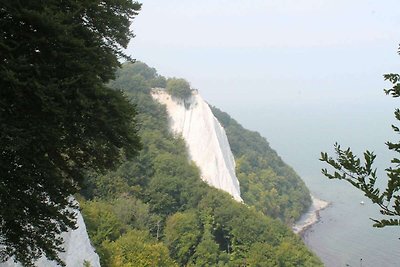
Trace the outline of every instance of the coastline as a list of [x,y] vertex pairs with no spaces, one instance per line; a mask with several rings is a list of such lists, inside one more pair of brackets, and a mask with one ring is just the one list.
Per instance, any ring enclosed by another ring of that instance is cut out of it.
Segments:
[[330,204],[329,202],[319,199],[311,195],[312,203],[308,211],[304,214],[302,216],[292,227],[293,232],[301,236],[305,233],[304,232],[314,224],[318,222],[320,217],[319,212],[324,209],[328,207]]

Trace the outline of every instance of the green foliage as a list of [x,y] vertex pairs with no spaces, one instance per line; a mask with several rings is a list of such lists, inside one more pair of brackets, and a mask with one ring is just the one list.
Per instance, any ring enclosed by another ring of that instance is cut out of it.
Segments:
[[162,243],[156,242],[146,231],[131,230],[114,242],[105,242],[104,247],[109,256],[106,263],[106,266],[115,267],[134,267],[139,266],[148,267],[157,266],[164,267],[177,266],[168,254],[168,250]]
[[181,213],[179,212],[169,217],[166,223],[165,234],[165,241],[170,251],[171,256],[182,266],[185,266],[193,255],[196,247],[199,242],[201,235],[200,227],[196,213],[192,211],[187,211],[189,212]]
[[126,227],[116,215],[113,210],[113,206],[109,203],[97,201],[91,201],[87,202],[83,202],[81,205],[83,214],[85,219],[85,223],[93,245],[97,246],[101,245],[103,241],[107,240],[109,241],[113,241],[120,237],[121,234],[126,231]]
[[100,257],[102,266],[154,266],[155,262],[161,266],[172,266],[173,262],[168,255],[168,249],[161,243],[155,241],[157,240],[149,236],[148,229],[155,227],[160,218],[155,215],[150,213],[148,206],[139,200],[131,197],[116,199],[111,202],[103,201],[92,201],[82,202],[82,211],[90,238]]
[[166,78],[158,74],[154,68],[151,68],[146,64],[137,60],[135,63],[128,62],[124,63],[122,68],[118,69],[116,75],[117,79],[110,82],[109,85],[114,88],[121,89],[125,91],[144,92],[148,92],[150,88],[166,88],[167,84]]
[[166,88],[167,84],[167,79],[166,81],[165,77],[161,76],[158,76],[149,81],[149,86],[152,88]]
[[167,84],[166,88],[167,92],[173,96],[184,100],[190,97],[191,95],[191,90],[189,82],[188,83],[185,79],[179,78],[171,78],[167,80]]
[[253,244],[252,244],[246,256],[247,261],[245,262],[250,266],[258,267],[269,266],[279,266],[278,259],[277,261],[274,249],[275,250],[272,246],[266,243],[261,243],[257,242]]
[[62,239],[59,234],[75,226],[75,217],[70,208],[77,206],[68,198],[76,192],[86,170],[102,171],[118,165],[124,157],[132,158],[139,146],[134,118],[136,111],[121,92],[109,89],[104,84],[113,78],[121,57],[129,58],[122,52],[133,35],[129,28],[130,22],[140,8],[140,4],[128,0],[84,1],[54,1],[2,0],[0,10],[0,148],[0,171],[1,175],[0,192],[0,262],[12,256],[27,267],[43,254],[49,259],[63,264],[57,255],[61,249]]
[[236,173],[240,182],[241,195],[245,203],[249,205],[254,206],[265,214],[282,220],[289,224],[293,223],[296,220],[307,210],[311,203],[310,194],[304,183],[294,170],[284,163],[274,150],[271,149],[268,143],[259,133],[246,130],[226,113],[214,107],[212,107],[213,112],[225,129],[233,153],[236,159]]
[[123,224],[128,225],[136,229],[143,230],[148,230],[155,233],[157,230],[157,224],[161,219],[161,217],[150,212],[150,205],[144,203],[140,200],[133,197],[124,196],[116,199],[112,201],[113,211],[119,219]]
[[[200,179],[199,170],[190,162],[184,141],[180,138],[172,135],[169,130],[167,113],[164,107],[153,100],[149,93],[151,84],[145,78],[128,67],[128,70],[123,69],[118,73],[124,73],[126,90],[139,111],[137,118],[141,126],[139,132],[143,145],[143,149],[134,161],[125,163],[117,170],[104,176],[88,176],[86,180],[87,188],[81,192],[88,199],[93,199],[87,203],[102,201],[105,211],[107,206],[113,207],[112,212],[125,229],[117,239],[105,238],[96,248],[102,258],[102,266],[124,266],[127,258],[140,265],[138,260],[143,259],[143,255],[152,255],[154,242],[161,242],[168,250],[169,257],[179,266],[243,266],[252,260],[251,248],[254,243],[267,244],[270,246],[260,246],[262,255],[273,255],[270,262],[279,262],[277,251],[283,241],[288,242],[290,248],[289,257],[294,253],[299,256],[299,266],[322,266],[320,262],[283,223],[277,220],[271,219],[255,209],[234,201],[228,193],[210,187]],[[140,75],[143,87],[136,89],[129,84],[129,77],[137,81]],[[129,242],[123,237],[133,229],[135,230],[136,239],[128,238],[134,245],[121,245]],[[139,250],[135,240],[141,240],[144,245],[139,248],[145,252],[134,255]],[[117,80],[111,84],[122,86],[121,82]],[[97,233],[89,229],[89,235]],[[86,211],[82,209],[86,220]],[[286,266],[284,261],[280,266]]]
[[197,266],[215,266],[215,264],[219,262],[219,245],[216,243],[215,238],[212,232],[212,226],[209,222],[204,225],[204,232],[201,240],[196,247],[196,251],[193,256],[193,260]]
[[[343,150],[337,143],[334,145],[336,156],[336,160],[329,156],[326,152],[322,152],[320,160],[326,163],[333,168],[334,172],[330,174],[327,169],[322,169],[322,173],[330,179],[334,179],[345,180],[364,193],[366,197],[370,199],[375,204],[379,206],[381,215],[387,216],[383,219],[372,219],[374,223],[373,227],[400,226],[400,159],[395,157],[391,161],[392,165],[385,170],[388,178],[386,187],[383,192],[376,185],[377,178],[376,170],[373,165],[376,155],[368,150],[364,152],[364,162],[358,156],[354,155],[350,148]],[[386,94],[396,98],[400,96],[400,74],[385,74],[383,78],[392,84],[392,88],[383,90]],[[388,149],[400,153],[400,141],[396,143],[386,142]],[[396,109],[394,113],[396,119],[400,121],[400,110]],[[400,133],[399,127],[392,125],[393,132]],[[398,52],[400,55],[400,47]]]
[[[364,152],[364,162],[352,152],[350,148],[344,150],[336,143],[334,147],[337,159],[330,158],[327,153],[323,152],[322,151],[320,160],[326,163],[336,170],[331,174],[327,169],[322,169],[323,174],[330,179],[334,179],[345,180],[364,193],[366,197],[379,206],[381,214],[387,216],[400,216],[400,196],[398,193],[400,190],[400,177],[399,179],[400,168],[396,165],[396,168],[390,167],[386,169],[387,175],[389,177],[387,187],[383,193],[376,185],[377,178],[376,171],[372,166],[376,157],[374,153],[368,151]],[[394,219],[372,219],[374,222],[374,227],[396,226],[400,226],[400,219]],[[398,165],[396,157],[391,162]]]

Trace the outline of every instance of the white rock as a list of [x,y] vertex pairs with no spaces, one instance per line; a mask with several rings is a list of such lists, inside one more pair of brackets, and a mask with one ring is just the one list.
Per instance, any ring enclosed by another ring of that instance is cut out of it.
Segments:
[[213,114],[209,106],[195,90],[189,99],[184,101],[173,98],[163,90],[153,89],[152,94],[153,98],[166,106],[168,114],[170,118],[170,127],[174,133],[182,135],[187,145],[190,157],[200,169],[202,180],[206,181],[209,185],[227,192],[237,201],[242,202],[240,191],[239,182],[235,174],[235,163],[225,131]]
[[[85,224],[81,213],[77,210],[77,224],[78,228],[74,230],[66,232],[62,234],[64,241],[63,248],[66,250],[58,256],[65,262],[67,267],[83,267],[84,260],[85,261],[89,262],[91,267],[100,267],[99,257],[90,243]],[[35,266],[40,267],[55,267],[60,266],[54,261],[50,261],[43,256],[35,262]],[[0,267],[22,267],[22,264],[16,263],[11,259],[4,263],[0,263]]]

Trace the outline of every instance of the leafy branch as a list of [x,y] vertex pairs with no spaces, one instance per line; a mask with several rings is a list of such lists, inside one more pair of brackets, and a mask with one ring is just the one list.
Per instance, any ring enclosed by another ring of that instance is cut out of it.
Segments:
[[[376,186],[377,177],[376,170],[373,166],[376,155],[368,150],[363,153],[364,158],[363,162],[358,156],[354,155],[350,148],[342,149],[340,145],[335,143],[334,147],[336,156],[336,159],[329,156],[326,152],[322,152],[320,160],[326,163],[335,170],[330,173],[326,168],[322,169],[322,174],[331,179],[345,180],[363,192],[365,196],[371,200],[375,204],[379,206],[381,215],[388,216],[387,219],[370,219],[375,222],[373,226],[381,228],[387,226],[400,226],[400,159],[395,157],[391,160],[392,166],[385,169],[388,180],[386,188],[382,190]],[[400,96],[400,74],[385,74],[384,79],[392,83],[392,88],[383,90],[386,94],[396,98]],[[396,143],[386,142],[388,149],[400,153],[400,141]],[[400,110],[396,109],[394,113],[396,119],[400,121]],[[393,132],[400,133],[399,127],[392,125]]]

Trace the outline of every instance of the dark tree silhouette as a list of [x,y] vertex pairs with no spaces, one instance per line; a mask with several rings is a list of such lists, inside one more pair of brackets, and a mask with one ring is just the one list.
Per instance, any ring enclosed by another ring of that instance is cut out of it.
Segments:
[[34,260],[44,254],[48,258],[63,264],[58,256],[63,241],[59,234],[75,226],[75,216],[71,209],[76,206],[70,197],[77,191],[86,170],[104,171],[115,166],[125,157],[131,158],[140,147],[134,117],[137,112],[121,92],[107,88],[104,84],[112,78],[119,63],[118,58],[130,59],[122,51],[134,34],[129,29],[131,21],[140,9],[140,4],[127,0],[95,0],[91,1],[55,0],[2,0],[0,7],[0,215],[0,261],[13,256],[24,265],[32,265]]

